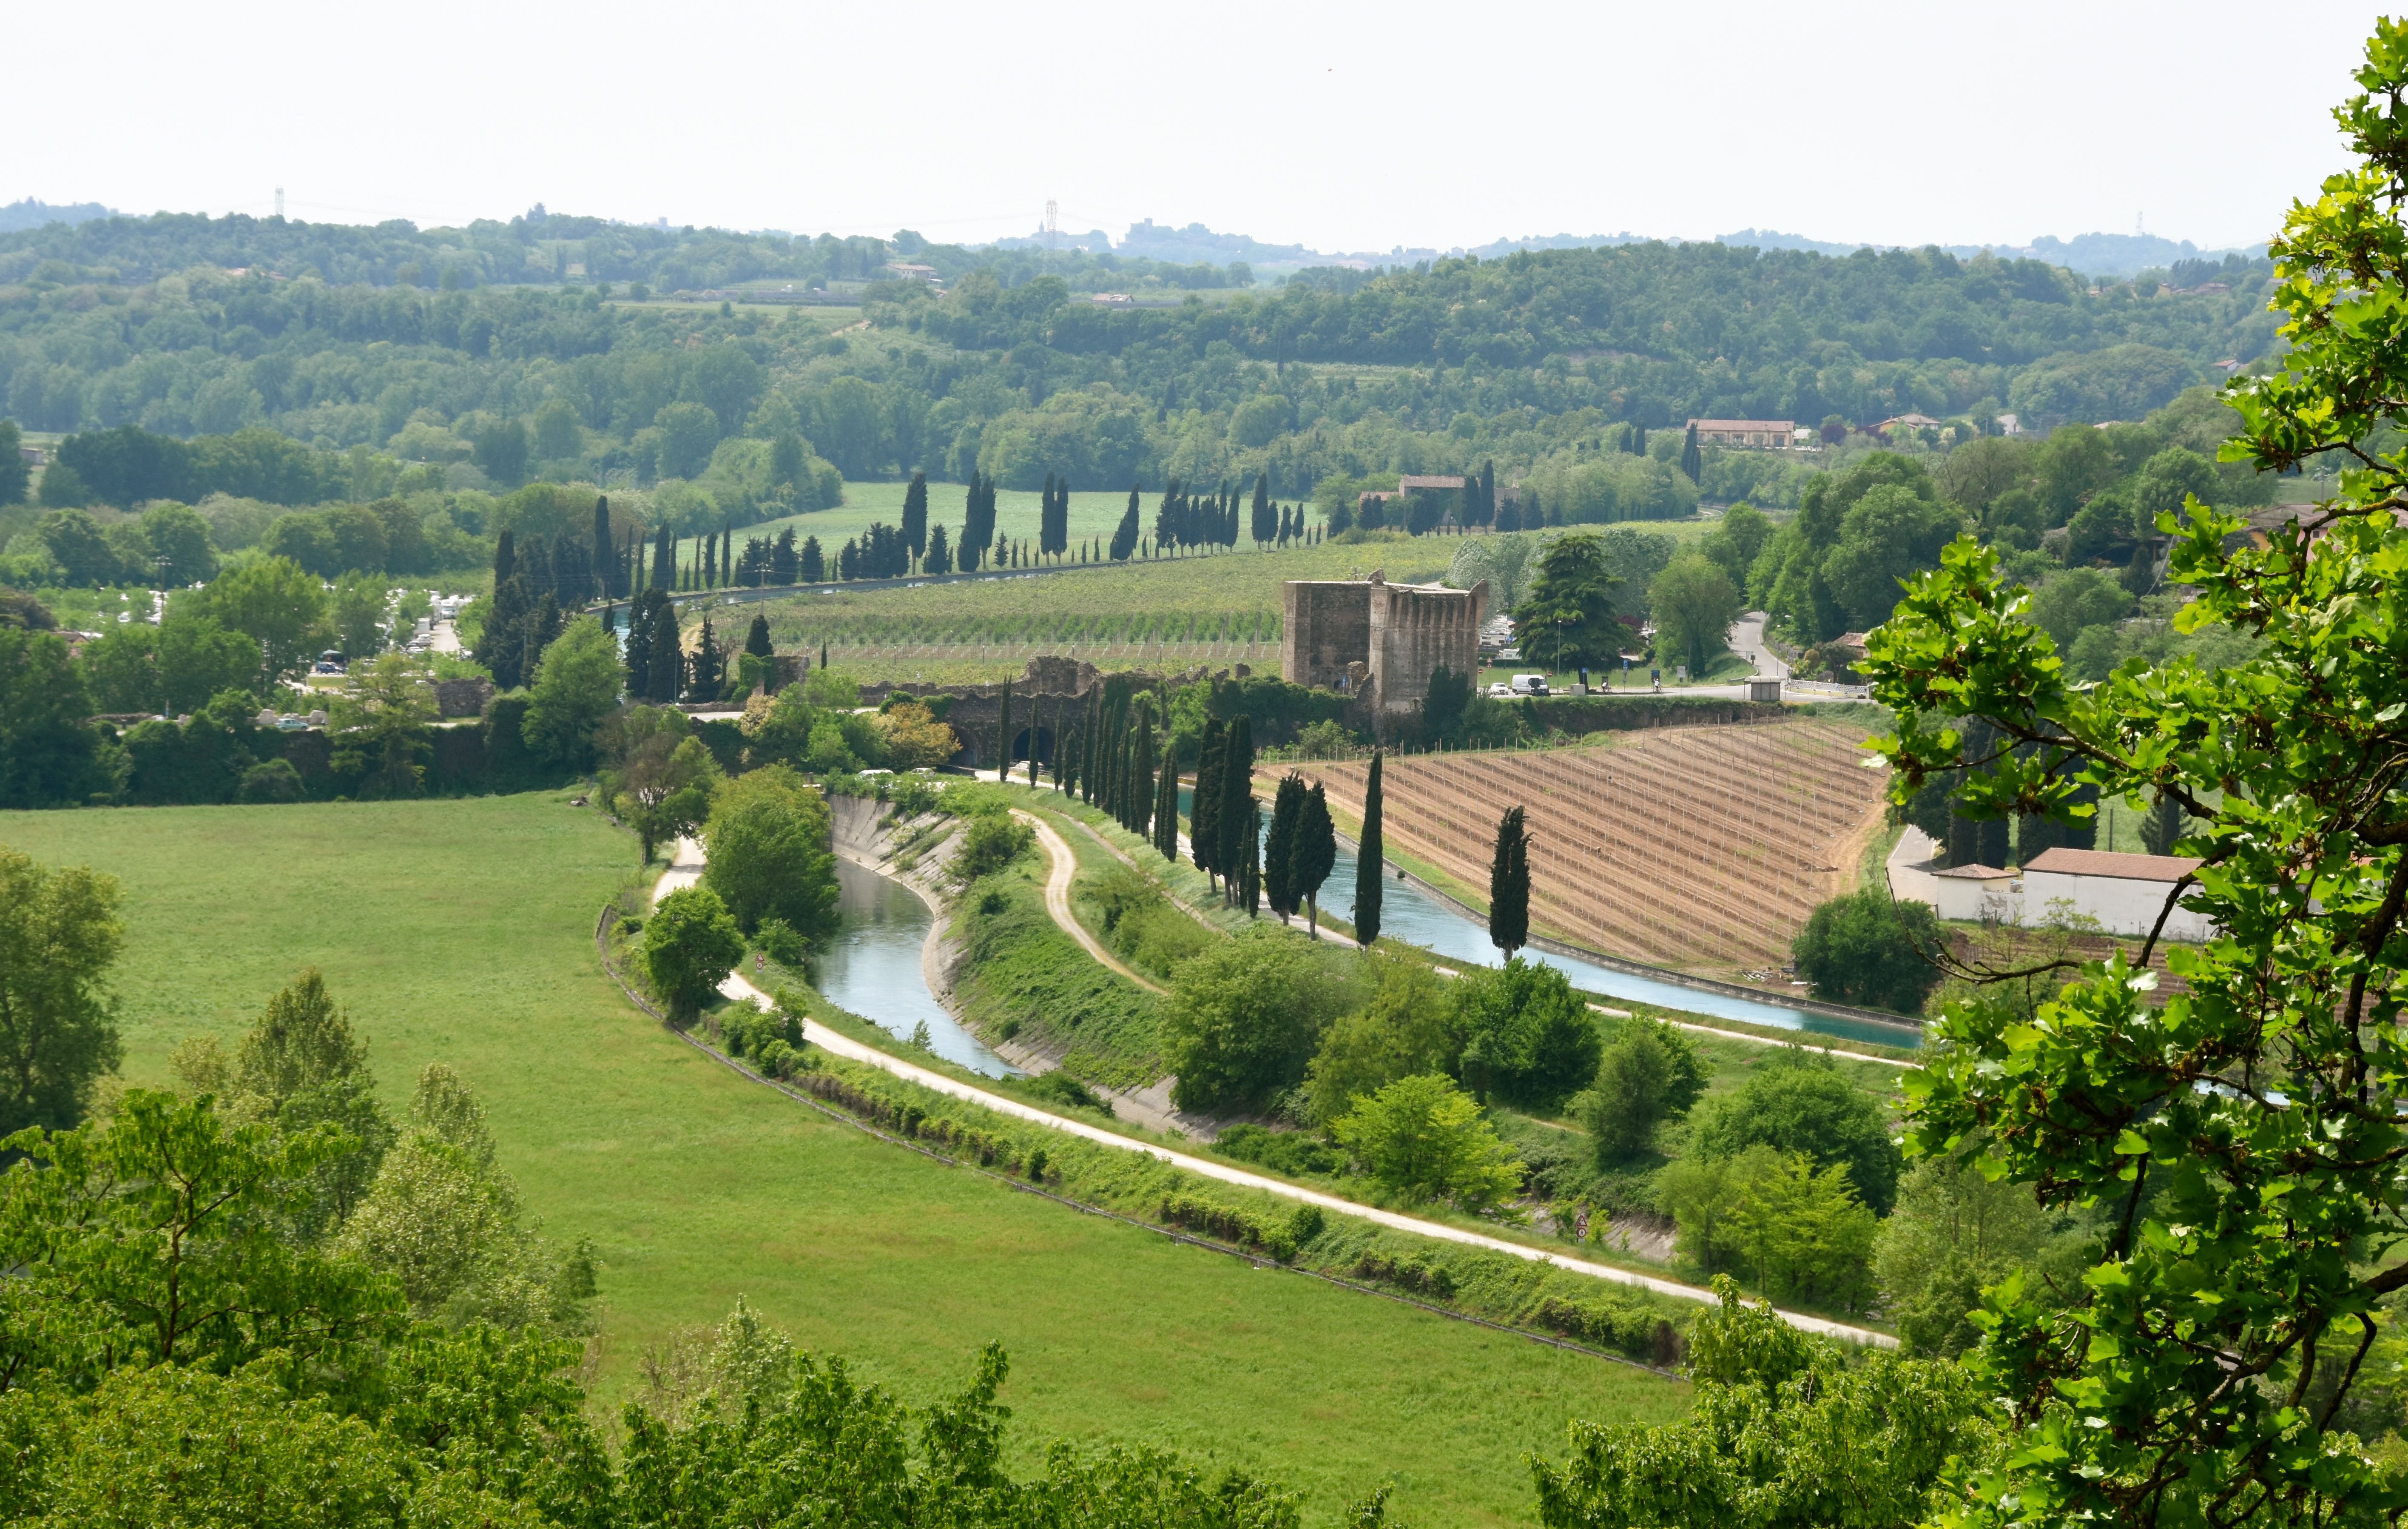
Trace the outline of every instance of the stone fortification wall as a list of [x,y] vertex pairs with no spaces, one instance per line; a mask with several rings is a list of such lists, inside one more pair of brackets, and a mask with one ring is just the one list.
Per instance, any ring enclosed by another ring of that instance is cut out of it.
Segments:
[[1456,675],[1478,675],[1478,636],[1485,612],[1487,586],[1484,581],[1467,592],[1428,585],[1387,584],[1375,574],[1369,584],[1369,663],[1376,705],[1383,714],[1412,710],[1427,696],[1432,672],[1443,666]]
[[1291,684],[1331,689],[1349,688],[1349,665],[1368,662],[1371,644],[1371,584],[1362,581],[1290,581],[1283,584],[1282,677]]
[[1479,629],[1486,613],[1487,586],[1484,581],[1468,592],[1437,585],[1391,584],[1376,570],[1362,581],[1292,581],[1283,584],[1283,678],[1291,684],[1365,694],[1377,713],[1410,712],[1426,697],[1431,674],[1441,665],[1459,674],[1477,674]]

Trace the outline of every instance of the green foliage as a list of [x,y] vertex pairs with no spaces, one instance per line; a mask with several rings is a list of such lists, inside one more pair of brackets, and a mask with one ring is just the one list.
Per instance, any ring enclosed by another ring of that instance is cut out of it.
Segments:
[[1590,1087],[1574,1100],[1572,1107],[1589,1136],[1600,1172],[1649,1150],[1662,1123],[1683,1119],[1702,1095],[1712,1068],[1687,1033],[1659,1020],[1634,1016],[1617,1022]]
[[1676,559],[1649,584],[1648,599],[1656,625],[1656,661],[1667,669],[1684,664],[1691,678],[1704,677],[1713,660],[1727,651],[1727,635],[1731,624],[1745,608],[1743,595],[1721,565],[1698,553]]
[[1182,962],[1174,974],[1171,997],[1161,1012],[1163,1061],[1179,1077],[1172,1095],[1182,1109],[1234,1110],[1255,1106],[1300,1080],[1326,1026],[1352,1005],[1354,985],[1339,953],[1273,926],[1254,925]]
[[1495,1097],[1542,1113],[1551,1113],[1596,1076],[1604,1047],[1595,1018],[1559,969],[1513,956],[1500,968],[1468,968],[1451,985],[1455,1000],[1455,1030],[1462,1037],[1458,1067],[1464,1083],[1480,1098]]
[[[1976,1321],[1983,1288],[1999,1283],[2017,1268],[2032,1268],[2052,1226],[2028,1186],[1987,1178],[1962,1158],[1927,1159],[1911,1169],[1900,1185],[1898,1206],[1875,1233],[1873,1275],[1907,1353],[1955,1358],[1976,1345],[1983,1334]],[[2043,1270],[2040,1273],[2078,1275],[2078,1270]]]
[[1875,1214],[1863,1204],[1843,1164],[1818,1167],[1805,1153],[1785,1154],[1767,1145],[1753,1145],[1734,1154],[1681,1157],[1656,1175],[1657,1205],[1679,1228],[1678,1251],[1683,1261],[1701,1272],[1743,1269],[1759,1288],[1779,1298],[1814,1302],[1853,1311],[1863,1309],[1872,1294],[1869,1268],[1876,1229]]
[[775,914],[806,938],[818,939],[835,928],[838,892],[831,844],[831,819],[825,799],[783,765],[767,765],[737,777],[717,788],[702,836],[709,855],[701,885],[715,894],[742,929],[755,928],[760,918]]
[[35,808],[78,803],[115,786],[94,734],[82,724],[92,711],[90,697],[63,639],[51,632],[0,627],[0,808]]
[[408,797],[420,793],[425,769],[421,761],[432,751],[429,731],[438,712],[423,661],[402,652],[388,652],[368,664],[355,664],[329,710],[328,726],[336,743],[334,757],[336,768],[361,775],[363,797]]
[[1272,1131],[1248,1121],[1224,1128],[1213,1139],[1212,1148],[1221,1155],[1296,1176],[1334,1175],[1344,1166],[1344,1160],[1318,1138],[1307,1132]]
[[977,880],[1007,867],[1027,852],[1034,844],[1034,829],[1017,818],[1003,813],[972,816],[964,831],[961,844],[953,862],[953,874],[966,883]]
[[1820,999],[1917,1014],[1941,974],[1930,955],[1941,947],[1942,932],[1929,904],[1892,901],[1882,887],[1869,886],[1819,904],[1791,944],[1794,966]]
[[32,1127],[65,1131],[82,1118],[99,1077],[116,1069],[122,1051],[108,974],[121,951],[124,928],[118,915],[120,894],[115,879],[78,866],[48,870],[26,855],[0,846],[0,1129],[11,1133]]
[[1441,1074],[1401,1078],[1357,1103],[1353,1112],[1332,1122],[1332,1132],[1380,1184],[1412,1200],[1448,1199],[1463,1209],[1475,1212],[1492,1207],[1520,1188],[1521,1169],[1472,1098]]
[[1454,1023],[1455,995],[1426,962],[1383,952],[1367,953],[1373,989],[1367,1004],[1333,1021],[1309,1065],[1306,1082],[1310,1117],[1315,1125],[1325,1127],[1353,1110],[1360,1100],[1404,1077],[1457,1071],[1463,1045]]
[[1616,621],[1618,590],[1626,581],[1610,565],[1606,540],[1591,532],[1564,535],[1546,544],[1526,600],[1512,612],[1517,639],[1526,651],[1555,656],[1566,666],[1603,668],[1617,660],[1626,631]]
[[603,802],[623,816],[637,832],[646,864],[660,843],[695,832],[707,819],[722,772],[709,750],[692,733],[685,714],[671,708],[628,705],[606,716],[596,737],[604,762],[597,777]]
[[1942,1473],[1994,1459],[2002,1446],[1969,1378],[1952,1366],[1876,1353],[1851,1366],[1832,1345],[1791,1330],[1768,1305],[1747,1305],[1727,1278],[1716,1282],[1723,1305],[1693,1324],[1690,1341],[1697,1398],[1692,1415],[1681,1422],[1656,1426],[1573,1424],[1567,1460],[1531,1459],[1541,1522],[1549,1529],[1682,1525],[1686,1529],[1816,1529],[1825,1525],[1894,1526],[1920,1522],[1947,1507]]
[[583,770],[593,760],[595,731],[618,702],[624,681],[618,642],[595,617],[581,616],[570,622],[544,650],[533,681],[523,736],[537,750],[571,770]]
[[662,900],[644,927],[643,962],[652,984],[669,1003],[672,1015],[690,1018],[740,959],[745,950],[741,930],[717,895],[708,887],[691,887],[676,890]]
[[260,676],[263,686],[305,671],[331,633],[326,599],[319,581],[286,557],[271,557],[232,570],[200,590],[179,598],[177,604],[255,641],[263,656]]
[[1706,1103],[1693,1122],[1692,1147],[1703,1158],[1731,1158],[1756,1145],[1785,1154],[1803,1154],[1818,1165],[1844,1168],[1848,1181],[1876,1213],[1886,1214],[1895,1201],[1901,1158],[1883,1109],[1842,1075],[1828,1057],[1790,1048],[1780,1054],[1779,1064],[1755,1070],[1734,1089]]

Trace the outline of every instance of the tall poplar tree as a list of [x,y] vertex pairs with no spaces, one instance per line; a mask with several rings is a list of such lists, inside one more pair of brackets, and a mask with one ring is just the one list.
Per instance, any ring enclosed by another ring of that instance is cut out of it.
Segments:
[[1261,903],[1261,857],[1258,851],[1262,831],[1262,811],[1259,802],[1250,797],[1246,804],[1247,830],[1244,837],[1245,849],[1238,904],[1252,918],[1259,916]]
[[1376,941],[1380,930],[1383,895],[1383,851],[1382,828],[1383,753],[1375,749],[1367,776],[1362,829],[1359,843],[1354,917],[1359,942],[1367,948]]
[[1528,838],[1524,807],[1517,805],[1507,810],[1499,821],[1492,858],[1489,926],[1492,944],[1509,957],[1528,943],[1529,874],[1527,858]]

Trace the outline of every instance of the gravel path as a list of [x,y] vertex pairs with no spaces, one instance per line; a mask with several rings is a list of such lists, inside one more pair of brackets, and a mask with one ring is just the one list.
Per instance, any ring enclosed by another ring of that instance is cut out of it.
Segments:
[[[1316,1205],[1327,1213],[1352,1217],[1407,1233],[1491,1250],[1669,1297],[1708,1305],[1718,1304],[1712,1291],[1582,1260],[1449,1225],[1369,1206],[1284,1181],[1125,1137],[986,1090],[918,1066],[805,1019],[803,1027],[807,1041],[836,1056],[869,1065],[931,1090],[1111,1147],[1142,1153],[1201,1176]],[[680,838],[670,865],[654,886],[653,902],[698,879],[704,864],[703,847],[691,838]],[[1783,1311],[1782,1319],[1800,1330],[1880,1348],[1895,1348],[1898,1340],[1886,1334],[1810,1315]],[[719,988],[725,997],[771,1009],[773,1001],[739,974],[732,974]]]
[[1051,825],[1037,815],[1015,809],[1012,815],[1030,825],[1050,860],[1050,871],[1044,892],[1046,906],[1055,924],[1078,942],[1095,960],[1140,988],[1158,996],[1167,996],[1168,990],[1127,966],[1079,921],[1070,904],[1070,892],[1077,868],[1074,852]]

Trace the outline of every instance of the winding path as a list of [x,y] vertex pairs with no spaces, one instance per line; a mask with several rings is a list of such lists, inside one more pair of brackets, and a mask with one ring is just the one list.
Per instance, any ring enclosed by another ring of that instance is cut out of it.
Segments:
[[[1142,1153],[1197,1176],[1272,1194],[1414,1234],[1498,1252],[1671,1298],[1707,1305],[1719,1304],[1712,1291],[1581,1260],[1450,1225],[1369,1206],[1278,1179],[1136,1140],[1002,1096],[896,1058],[806,1019],[802,1023],[807,1041],[836,1056],[872,1066],[923,1088],[1107,1147]],[[698,880],[704,864],[704,849],[691,837],[680,838],[669,867],[654,885],[652,902]],[[1781,1311],[1783,1320],[1803,1331],[1877,1348],[1896,1348],[1897,1340],[1887,1334],[1805,1314]],[[718,989],[727,998],[771,1009],[773,1002],[739,974],[731,974]]]
[[1168,996],[1168,990],[1127,966],[1079,921],[1069,901],[1077,866],[1074,853],[1051,824],[1036,814],[1015,809],[1012,815],[1030,825],[1049,858],[1050,871],[1043,896],[1050,915],[1058,927],[1076,940],[1095,960],[1143,989],[1159,996]]

